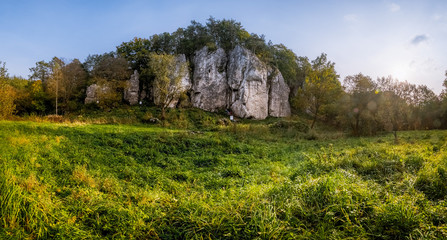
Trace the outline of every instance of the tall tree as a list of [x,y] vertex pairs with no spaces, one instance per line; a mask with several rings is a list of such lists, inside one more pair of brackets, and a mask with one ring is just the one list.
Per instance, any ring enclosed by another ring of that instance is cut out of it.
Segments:
[[65,87],[62,83],[63,78],[63,74],[62,69],[65,65],[64,61],[63,60],[56,57],[55,56],[52,60],[51,64],[52,68],[52,73],[49,79],[48,78],[47,91],[49,92],[50,96],[54,97],[55,101],[55,114],[58,115],[59,106],[59,98],[64,91],[64,87]]
[[327,55],[323,53],[312,62],[312,66],[307,76],[303,87],[298,93],[296,102],[300,104],[302,109],[306,112],[310,113],[313,119],[310,128],[312,129],[320,115],[325,115],[321,111],[334,102],[341,96],[342,90],[340,81],[338,80],[339,76],[335,70],[335,64],[327,60]]
[[86,88],[87,80],[87,73],[80,61],[77,59],[73,59],[69,64],[65,65],[62,69],[63,79],[62,77],[63,92],[63,96],[65,111],[70,110],[73,108],[71,105],[76,105],[76,101],[82,102],[82,99],[84,96],[82,89]]
[[99,106],[104,109],[108,109],[116,107],[122,102],[122,98],[125,86],[125,81],[129,79],[131,75],[131,72],[129,62],[123,57],[113,52],[100,55],[89,56],[84,64],[86,64],[89,71],[90,78],[89,82],[99,85],[98,86],[96,94],[99,99]]
[[[377,111],[377,106],[378,102],[376,98],[377,93],[376,90],[377,87],[375,82],[368,76],[359,73],[359,74],[351,76],[347,76],[344,80],[343,86],[345,90],[348,94],[349,101],[343,107],[347,108],[345,113],[347,120],[352,129],[355,136],[359,136],[363,128],[367,127],[374,128],[369,130],[375,131],[374,123],[374,116]],[[364,123],[362,127],[362,122]]]
[[1,61],[0,62],[0,79],[5,79],[9,77],[9,74],[7,72],[6,63]]
[[12,86],[8,84],[8,78],[9,76],[7,72],[7,68],[5,67],[5,63],[0,61],[0,119],[3,119],[10,116],[14,113],[16,107],[14,103],[15,98],[16,94],[15,90]]
[[441,102],[441,120],[442,126],[443,128],[447,128],[447,69],[445,72],[445,78],[443,82],[443,87],[444,87],[441,92],[439,97]]
[[52,73],[52,66],[51,62],[39,61],[40,62],[36,62],[36,66],[29,69],[31,73],[29,76],[30,80],[41,80],[44,86],[45,86]]

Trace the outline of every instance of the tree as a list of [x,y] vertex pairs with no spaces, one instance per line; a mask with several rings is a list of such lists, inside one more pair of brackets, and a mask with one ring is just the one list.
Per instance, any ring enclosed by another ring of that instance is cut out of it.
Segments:
[[443,128],[447,128],[447,69],[445,72],[445,78],[443,82],[443,87],[444,87],[440,95],[439,96],[441,103],[441,114],[440,114],[442,126]]
[[305,80],[305,78],[301,78],[301,70],[299,64],[298,66],[299,59],[294,52],[282,44],[272,46],[273,58],[273,63],[280,71],[284,78],[286,82],[292,90],[292,92],[296,91],[300,87],[302,87]]
[[346,110],[344,113],[348,122],[352,129],[355,136],[359,136],[362,130],[365,131],[363,128],[369,127],[370,132],[374,132],[378,129],[374,126],[374,117],[377,110],[377,105],[378,103],[377,98],[376,83],[368,76],[359,73],[359,74],[351,76],[347,76],[344,80],[343,86],[348,95],[348,102],[343,106]]
[[408,84],[400,82],[390,76],[377,79],[377,86],[380,91],[379,96],[380,106],[378,109],[378,114],[381,122],[385,130],[392,131],[395,137],[395,141],[397,144],[398,140],[397,132],[404,129],[408,128],[409,124],[409,118],[411,114],[411,99],[410,95],[411,89]]
[[29,69],[31,73],[29,76],[29,79],[32,80],[41,80],[44,86],[46,84],[52,73],[52,69],[51,62],[40,61],[36,63],[36,66]]
[[49,91],[50,95],[51,96],[55,98],[55,114],[58,115],[58,102],[60,94],[63,90],[64,86],[61,83],[63,78],[63,74],[62,69],[65,65],[64,61],[56,57],[54,57],[52,61],[52,73],[48,81],[48,86],[47,90]]
[[217,20],[210,16],[206,25],[209,33],[212,39],[215,46],[223,48],[225,51],[229,51],[233,49],[238,45],[242,44],[245,40],[249,38],[250,34],[242,27],[241,23],[236,21],[232,19],[228,20],[225,19],[221,20]]
[[62,69],[63,79],[62,77],[63,95],[64,105],[65,111],[73,109],[77,105],[76,102],[82,102],[82,98],[85,98],[82,89],[86,88],[88,74],[81,63],[78,59],[73,59],[69,64],[65,65]]
[[168,107],[177,99],[178,99],[185,89],[183,89],[181,81],[184,73],[187,69],[187,64],[179,64],[179,62],[175,56],[166,54],[157,54],[153,53],[150,55],[151,63],[150,68],[152,72],[155,77],[154,82],[154,87],[155,103],[161,107],[162,113],[162,119],[166,118],[165,117],[165,112]]
[[46,102],[48,98],[48,97],[44,90],[41,79],[36,81],[33,81],[30,85],[29,89],[30,93],[32,111],[36,111],[38,113],[43,113],[47,110],[46,107]]
[[135,38],[129,42],[124,42],[119,46],[117,48],[117,52],[120,56],[125,58],[131,65],[132,69],[137,70],[141,74],[143,70],[148,67],[150,49],[151,47],[151,42],[147,39],[139,38]]
[[108,109],[116,107],[122,102],[122,98],[125,86],[125,81],[129,79],[131,74],[129,62],[125,58],[113,52],[100,55],[88,56],[88,66],[91,80],[90,81],[91,84],[97,84],[96,93],[99,99],[99,105],[101,108]]
[[8,76],[7,70],[5,66],[5,63],[0,62],[0,119],[3,119],[10,116],[14,113],[16,107],[14,103],[15,98],[16,94],[15,90],[12,86],[7,83],[9,75]]
[[327,60],[327,55],[323,53],[312,62],[312,66],[305,80],[304,86],[299,91],[296,102],[303,110],[311,115],[313,119],[310,129],[313,129],[314,125],[321,113],[325,108],[329,107],[331,103],[336,102],[341,95],[342,91],[341,85],[338,79],[339,77],[334,69],[335,64]]
[[1,61],[0,62],[0,79],[5,79],[9,77],[9,74],[7,72],[6,63]]

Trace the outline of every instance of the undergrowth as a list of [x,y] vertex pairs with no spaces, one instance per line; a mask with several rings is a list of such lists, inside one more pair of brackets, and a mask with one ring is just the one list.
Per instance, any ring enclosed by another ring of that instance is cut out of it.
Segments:
[[208,114],[203,112],[173,111],[165,122],[144,124],[137,120],[132,124],[96,124],[92,121],[64,121],[60,123],[0,121],[0,239],[266,239],[447,239],[447,160],[446,131],[417,131],[400,133],[400,142],[395,144],[392,134],[363,138],[349,138],[338,132],[309,132],[305,123],[298,119],[279,120],[269,119],[259,122],[241,121],[236,124],[222,120],[225,116]]

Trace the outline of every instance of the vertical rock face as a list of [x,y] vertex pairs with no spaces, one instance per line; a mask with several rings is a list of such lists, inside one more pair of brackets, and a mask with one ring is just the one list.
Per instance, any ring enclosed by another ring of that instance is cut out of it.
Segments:
[[137,69],[136,71],[135,69],[134,74],[131,75],[130,80],[126,81],[126,88],[124,92],[124,98],[130,105],[134,105],[138,103],[139,91],[139,75]]
[[192,93],[191,100],[194,107],[200,108],[209,111],[216,111],[220,109],[230,108],[234,115],[243,118],[265,119],[267,116],[284,117],[290,115],[290,106],[288,100],[289,93],[290,91],[281,74],[277,69],[272,69],[264,63],[258,59],[256,55],[243,47],[237,46],[227,55],[223,49],[219,49],[214,52],[209,52],[206,47],[196,52],[194,60],[195,69],[193,78]]
[[195,69],[194,69],[192,89],[191,98],[191,102],[194,107],[209,111],[216,111],[220,109],[224,109],[228,107],[228,89],[226,73],[226,65],[227,59],[225,51],[222,49],[218,49],[214,52],[209,52],[207,47],[205,47],[195,53],[194,62]]
[[289,97],[290,89],[288,85],[285,82],[281,73],[276,69],[272,74],[270,78],[269,104],[269,116],[278,117],[286,117],[291,115],[291,110],[288,98]]
[[237,116],[244,118],[265,119],[268,115],[268,87],[267,83],[268,75],[268,71],[267,66],[263,63],[251,52],[244,48],[238,46],[229,53],[228,77],[228,81],[231,92],[230,104],[232,112]]

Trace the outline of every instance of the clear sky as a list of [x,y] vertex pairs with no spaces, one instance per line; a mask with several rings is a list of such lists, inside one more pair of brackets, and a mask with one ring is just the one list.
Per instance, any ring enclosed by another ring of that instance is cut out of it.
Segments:
[[178,28],[189,26],[191,19],[203,23],[211,16],[217,19],[234,19],[240,22],[249,33],[263,34],[274,43],[282,43],[293,50],[299,56],[306,56],[312,60],[323,52],[327,53],[329,60],[335,62],[337,71],[343,80],[345,76],[361,72],[374,78],[391,75],[401,81],[406,80],[413,83],[426,85],[437,93],[441,92],[444,73],[447,69],[447,0],[329,0],[325,1],[279,0],[186,0],[148,1],[138,0],[58,0],[50,1],[0,0],[0,61],[6,62],[9,74],[28,78],[29,68],[34,66],[37,61],[43,60],[48,61],[55,56],[67,59],[79,58],[82,62],[90,54],[99,54],[115,50],[118,45],[135,37],[147,38],[155,33],[172,32]]

